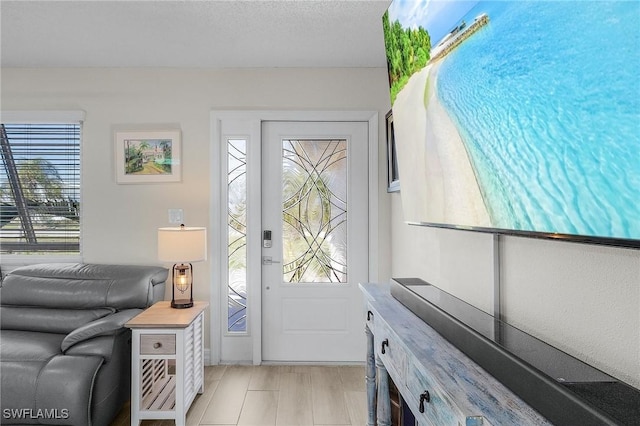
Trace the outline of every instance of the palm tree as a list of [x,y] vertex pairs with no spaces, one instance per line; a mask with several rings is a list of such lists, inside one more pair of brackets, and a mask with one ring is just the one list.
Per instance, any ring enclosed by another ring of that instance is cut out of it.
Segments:
[[160,144],[161,150],[162,148],[164,160],[162,164],[162,168],[168,173],[171,173],[172,161],[171,163],[172,155],[172,149],[171,142],[167,140],[163,140]]
[[[30,211],[49,216],[62,216],[75,221],[79,221],[79,204],[77,200],[73,200],[65,193],[66,185],[55,166],[49,161],[42,158],[36,158],[19,162],[16,166],[17,175],[24,199]],[[13,193],[7,181],[0,188],[0,195],[3,202],[1,207],[2,213],[2,226],[8,224],[18,215]]]
[[145,139],[141,141],[137,144],[132,144],[130,140],[125,140],[125,165],[127,174],[138,172],[143,169],[144,157],[143,152],[151,147]]
[[39,204],[47,202],[63,200],[64,183],[58,171],[52,163],[41,158],[27,160],[22,162],[17,165],[17,170],[25,198],[32,204]]

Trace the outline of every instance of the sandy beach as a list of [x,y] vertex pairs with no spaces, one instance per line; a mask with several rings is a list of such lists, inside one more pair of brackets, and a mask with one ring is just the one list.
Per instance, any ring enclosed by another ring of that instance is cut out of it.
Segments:
[[[491,223],[470,161],[466,149],[457,129],[437,97],[437,75],[441,61],[437,61],[412,76],[407,84],[398,95],[393,105],[394,119],[394,127],[400,171],[401,192],[405,220],[412,222],[444,223],[465,226],[489,227]],[[425,86],[427,97],[425,102]]]

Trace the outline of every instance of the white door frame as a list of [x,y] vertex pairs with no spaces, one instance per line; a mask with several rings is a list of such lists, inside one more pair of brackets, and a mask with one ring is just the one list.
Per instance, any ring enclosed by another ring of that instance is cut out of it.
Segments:
[[[226,249],[226,213],[227,207],[218,201],[226,199],[226,168],[223,163],[226,159],[226,145],[222,143],[228,137],[242,137],[248,139],[248,145],[259,148],[261,139],[261,125],[263,121],[355,121],[368,122],[369,163],[369,254],[369,281],[375,282],[378,278],[379,249],[378,214],[379,201],[378,190],[378,111],[257,111],[229,110],[225,111],[213,110],[211,114],[211,134],[212,140],[210,152],[211,178],[210,215],[210,231],[209,251],[211,255],[210,311],[210,363],[214,365],[226,360],[221,347],[223,337],[222,326],[227,320],[226,313],[227,295],[222,293],[221,283],[228,281],[222,263],[221,255]],[[253,231],[247,233],[247,297],[248,333],[242,337],[238,337],[239,345],[245,347],[234,356],[242,358],[229,361],[251,361],[255,366],[262,363],[261,300],[261,221],[261,189],[254,183],[260,181],[261,152],[257,149],[247,150],[247,162],[253,165],[247,169],[248,195],[248,204],[254,206],[248,211],[247,228]]]

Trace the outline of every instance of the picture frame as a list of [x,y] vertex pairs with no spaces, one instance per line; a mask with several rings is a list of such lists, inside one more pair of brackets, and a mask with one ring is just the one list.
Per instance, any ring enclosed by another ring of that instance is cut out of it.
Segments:
[[171,130],[129,131],[114,131],[115,167],[116,183],[123,184],[169,183],[181,181],[181,132],[177,129]]
[[400,181],[398,164],[396,146],[394,131],[393,116],[392,109],[385,115],[386,127],[387,159],[387,193],[396,192],[400,191]]

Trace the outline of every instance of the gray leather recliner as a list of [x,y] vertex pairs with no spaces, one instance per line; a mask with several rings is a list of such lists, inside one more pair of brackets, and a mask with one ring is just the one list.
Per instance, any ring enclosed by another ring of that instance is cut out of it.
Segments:
[[168,272],[165,268],[148,266],[82,264],[40,264],[15,269],[4,278],[0,287],[0,424],[60,424],[78,426],[107,426],[130,396],[131,382],[131,332],[122,325],[145,308],[162,299]]

